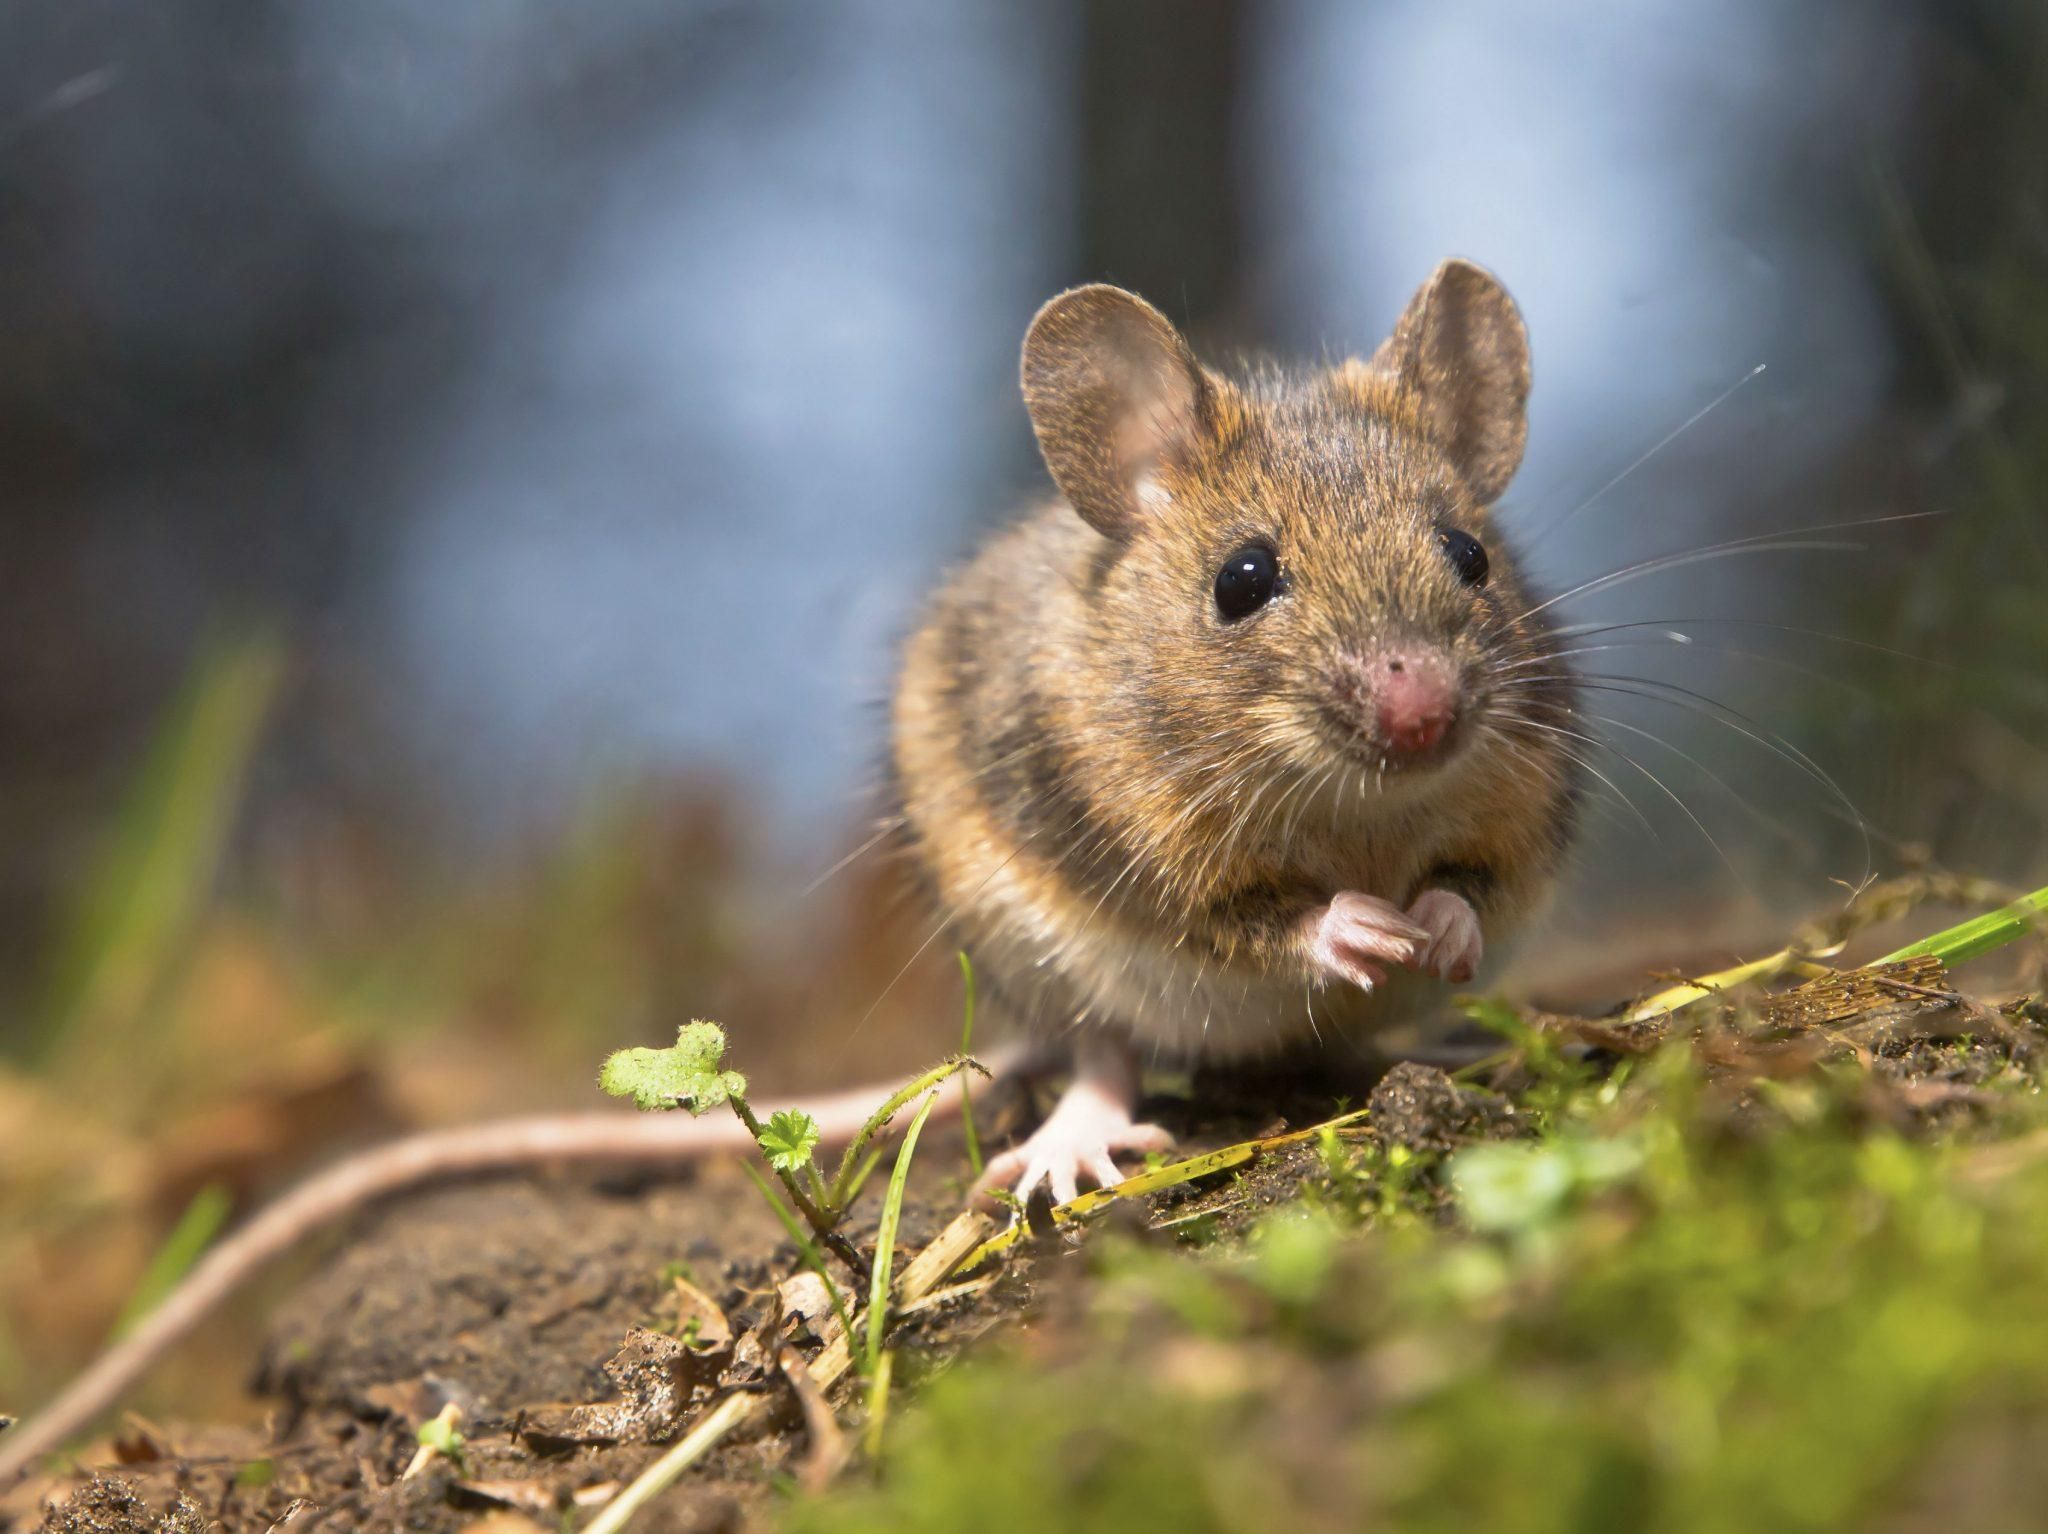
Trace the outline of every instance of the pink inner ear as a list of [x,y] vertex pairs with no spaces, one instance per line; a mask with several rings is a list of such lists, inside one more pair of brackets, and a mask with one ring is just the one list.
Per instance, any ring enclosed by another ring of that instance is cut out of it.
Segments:
[[1198,428],[1194,391],[1185,379],[1154,375],[1133,393],[1129,407],[1115,423],[1112,441],[1116,477],[1136,505],[1146,499],[1136,493],[1139,482],[1162,462],[1184,454],[1192,445]]

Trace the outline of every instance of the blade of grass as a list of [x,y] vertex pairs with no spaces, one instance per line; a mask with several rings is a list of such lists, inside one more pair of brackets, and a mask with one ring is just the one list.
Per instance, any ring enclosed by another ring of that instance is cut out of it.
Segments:
[[57,964],[29,1047],[46,1060],[60,1049],[96,1058],[117,1051],[134,1030],[207,898],[242,795],[243,784],[284,671],[284,653],[272,639],[262,636],[211,646],[201,655],[126,795],[115,826],[59,943]]
[[834,1212],[845,1208],[852,1179],[872,1140],[906,1104],[954,1075],[969,1069],[988,1075],[986,1069],[977,1061],[961,1056],[949,1059],[925,1071],[892,1094],[868,1119],[843,1156],[833,1182],[830,1210]]
[[1671,986],[1645,999],[1623,1015],[1621,1022],[1635,1023],[1653,1020],[1753,980],[1773,978],[1811,956],[1787,947],[1765,957],[1733,966],[1693,981]]
[[854,1174],[846,1191],[845,1202],[850,1206],[858,1197],[868,1178],[878,1164],[884,1151],[884,1146],[874,1146],[869,1152]]
[[[963,1058],[971,1058],[976,999],[975,977],[970,957],[963,948],[957,955],[965,988],[964,1011],[960,1052]],[[960,1086],[962,1097],[962,1120],[967,1152],[973,1176],[978,1180],[984,1169],[983,1157],[974,1116],[972,1096],[968,1089],[968,1083],[963,1076]]]
[[854,1336],[852,1322],[843,1299],[828,1270],[823,1255],[811,1233],[771,1182],[758,1171],[751,1162],[741,1162],[742,1166],[784,1226],[786,1232],[797,1246],[802,1263],[822,1279],[836,1317],[849,1340]]
[[[1872,962],[1876,966],[1924,956],[1934,956],[1950,967],[1980,956],[2030,933],[2048,929],[2048,887],[2024,896],[2003,907],[1902,947]],[[1652,1020],[1752,980],[1773,978],[1789,972],[1801,972],[1806,962],[1839,950],[1840,945],[1815,951],[1790,948],[1656,993],[1625,1013],[1621,1021],[1631,1023]]]
[[[1057,1223],[1073,1223],[1121,1199],[1140,1196],[1246,1164],[1263,1154],[1364,1122],[1369,1112],[1362,1107],[1305,1129],[1234,1144],[1135,1174],[1110,1188],[1088,1191],[1051,1211]],[[981,1243],[953,1270],[957,1274],[970,1273],[983,1262],[1025,1239],[1028,1227],[1018,1223]]]
[[209,1183],[198,1191],[153,1256],[114,1324],[110,1340],[117,1340],[151,1312],[198,1260],[228,1219],[232,1206],[232,1198],[223,1183]]
[[887,1189],[877,1233],[867,1320],[867,1364],[871,1373],[879,1363],[890,1304],[890,1281],[895,1245],[910,1166],[922,1128],[938,1097],[935,1090],[926,1096],[906,1132]]
[[1923,956],[1934,956],[1950,967],[1980,956],[2026,935],[2048,930],[2048,886],[2024,896],[2002,908],[1964,922],[1899,949],[1875,962],[1885,964]]
[[876,1361],[868,1395],[868,1412],[863,1437],[863,1445],[868,1461],[872,1464],[879,1461],[886,1423],[893,1370],[894,1352],[885,1349]]

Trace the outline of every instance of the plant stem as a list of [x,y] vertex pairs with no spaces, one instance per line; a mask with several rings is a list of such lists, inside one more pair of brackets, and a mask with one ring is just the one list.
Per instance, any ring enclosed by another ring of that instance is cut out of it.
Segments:
[[855,1172],[848,1187],[844,1203],[848,1208],[857,1198],[868,1177],[879,1162],[884,1148],[880,1146],[874,1146]]
[[[769,1165],[820,1242],[843,1261],[859,1282],[865,1284],[872,1274],[869,1264],[845,1237],[836,1230],[837,1209],[830,1214],[809,1196],[793,1175],[782,1170],[771,1161]],[[735,1093],[726,1099],[759,1147],[764,1133],[764,1128],[742,1095]]]
[[832,1185],[829,1207],[839,1210],[844,1208],[855,1173],[869,1144],[901,1108],[918,1096],[963,1070],[972,1069],[987,1077],[988,1072],[980,1063],[964,1056],[954,1056],[921,1074],[891,1095],[868,1119],[843,1156]]
[[826,1288],[829,1300],[850,1346],[853,1336],[851,1317],[837,1286],[833,1282],[816,1242],[806,1235],[795,1215],[770,1184],[751,1163],[742,1162],[742,1166],[761,1192],[797,1247],[803,1264],[820,1277]]

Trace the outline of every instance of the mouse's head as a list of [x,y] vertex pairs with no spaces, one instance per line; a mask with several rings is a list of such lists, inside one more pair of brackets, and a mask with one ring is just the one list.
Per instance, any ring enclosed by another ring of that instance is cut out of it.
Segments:
[[1530,374],[1526,334],[1513,300],[1491,275],[1467,262],[1448,261],[1427,281],[1375,355],[1301,377],[1257,372],[1233,380],[1201,367],[1175,328],[1143,299],[1107,285],[1074,289],[1042,308],[1025,339],[1022,383],[1039,444],[1060,490],[1103,540],[1087,596],[1111,670],[1115,714],[1191,760],[1220,768],[1256,745],[1304,773],[1360,766],[1393,788],[1458,759],[1489,713],[1490,684],[1536,641],[1526,599],[1488,517],[1523,455]]

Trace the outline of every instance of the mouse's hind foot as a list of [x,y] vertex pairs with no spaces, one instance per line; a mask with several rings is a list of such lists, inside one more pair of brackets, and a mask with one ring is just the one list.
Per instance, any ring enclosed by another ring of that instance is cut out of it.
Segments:
[[1164,1151],[1173,1144],[1172,1136],[1160,1126],[1135,1122],[1140,1077],[1134,1053],[1123,1042],[1097,1037],[1085,1040],[1076,1051],[1074,1078],[1051,1113],[1025,1141],[990,1160],[974,1189],[976,1200],[987,1204],[993,1189],[1008,1187],[1020,1201],[1027,1201],[1037,1186],[1046,1185],[1056,1205],[1076,1198],[1083,1179],[1105,1188],[1122,1181],[1125,1174],[1116,1164],[1116,1156]]

